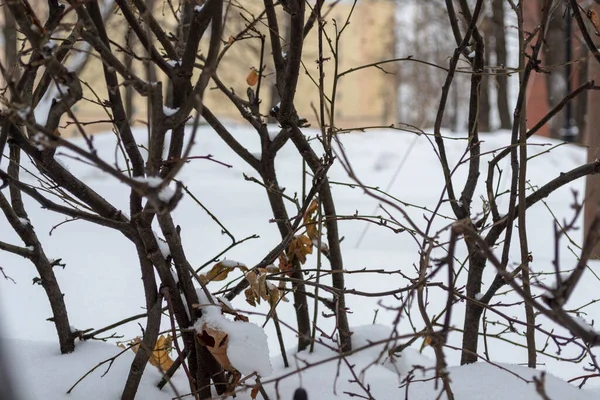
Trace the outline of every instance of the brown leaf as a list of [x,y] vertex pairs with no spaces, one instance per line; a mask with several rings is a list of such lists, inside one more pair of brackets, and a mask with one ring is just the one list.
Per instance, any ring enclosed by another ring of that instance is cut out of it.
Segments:
[[260,384],[257,384],[252,388],[251,393],[251,399],[253,400],[257,398],[259,392],[260,386]]
[[229,273],[237,268],[245,272],[249,269],[243,264],[226,260],[216,263],[207,274],[200,274],[200,280],[205,284],[209,282],[216,281],[222,281],[227,278]]
[[587,14],[588,18],[594,27],[596,32],[595,31],[596,35],[600,35],[600,19],[596,11],[591,9],[587,12]]
[[318,224],[316,212],[318,211],[319,203],[315,198],[310,204],[305,213],[304,218],[304,223],[306,226],[307,234],[310,239],[318,239]]
[[259,76],[258,72],[255,68],[251,68],[250,72],[249,73],[246,78],[246,81],[249,86],[253,86],[257,84],[258,82]]
[[311,240],[307,235],[295,236],[290,243],[288,247],[288,254],[295,256],[302,265],[306,262],[306,255],[312,254],[312,249],[313,245]]
[[258,301],[258,303],[260,302],[260,298],[256,296],[252,288],[248,287],[244,292],[245,296],[246,296],[246,300],[251,306],[256,307]]
[[231,34],[228,39],[228,45],[229,47],[232,43],[233,45],[233,43],[235,39]]
[[282,292],[280,292],[279,288],[274,285],[270,284],[268,287],[269,293],[269,303],[272,308],[276,307],[277,303],[278,303],[282,296]]
[[245,316],[238,313],[234,317],[234,321],[236,321],[249,322],[249,318]]
[[217,362],[225,369],[229,371],[236,371],[229,360],[227,355],[228,337],[227,333],[216,328],[204,324],[200,333],[196,335],[198,341],[208,349],[214,357]]
[[286,275],[290,276],[293,268],[293,264],[292,264],[287,256],[283,253],[281,253],[279,257],[279,270],[282,272],[286,273]]
[[318,232],[317,223],[313,222],[311,222],[307,224],[306,228],[306,232],[307,236],[311,239],[315,239],[315,241],[318,237]]

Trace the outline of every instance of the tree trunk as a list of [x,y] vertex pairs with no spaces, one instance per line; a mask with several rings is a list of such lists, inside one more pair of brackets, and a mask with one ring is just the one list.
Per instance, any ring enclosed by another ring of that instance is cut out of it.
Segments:
[[[487,75],[488,70],[484,68],[484,73],[481,77],[480,85],[479,98],[478,125],[478,130],[481,132],[488,132],[491,130],[490,119],[490,114],[491,108],[490,104],[489,75]],[[486,17],[480,29],[485,42],[484,51],[484,57],[485,63],[489,63],[490,50],[489,49],[489,39],[492,33],[490,20]]]
[[16,23],[14,18],[8,7],[4,6],[4,25],[2,31],[4,39],[4,44],[5,64],[9,72],[7,76],[14,81],[18,78],[17,55],[17,46]]
[[[298,352],[308,348],[311,342],[310,321],[306,291],[306,287],[303,282],[305,278],[303,276],[300,263],[297,260],[293,262],[293,267],[291,277],[295,280],[292,284],[294,301],[298,330]],[[274,192],[280,189],[279,188],[273,160],[263,170],[261,174],[266,187],[271,187],[275,190],[267,190],[267,193],[273,214],[280,232],[282,239],[286,237],[290,234],[289,216],[287,212],[283,198],[281,194]]]
[[[565,24],[562,15],[562,8],[558,7],[550,18],[546,40],[547,45],[543,47],[543,56],[544,64],[552,67],[549,74],[546,74],[546,82],[548,93],[548,103],[549,109],[553,108],[563,99],[566,94],[566,83],[565,68],[564,64],[565,60]],[[565,118],[564,112],[559,113],[550,120],[550,135],[554,138],[562,138],[561,132],[564,126]]]
[[504,0],[492,0],[492,11],[491,30],[495,45],[494,49],[496,56],[496,63],[500,68],[495,79],[496,86],[497,104],[501,129],[511,129],[512,123],[508,100],[508,79],[505,74],[506,70],[504,68],[507,61],[506,41],[504,19]]
[[[587,91],[587,113],[586,130],[584,134],[584,144],[588,146],[587,161],[592,162],[600,157],[600,135],[597,134],[597,127],[600,123],[600,114],[597,112],[600,107],[600,91],[592,90]],[[586,235],[589,230],[600,203],[600,175],[593,174],[587,176],[586,181],[584,215],[584,231]],[[588,61],[588,79],[600,81],[600,64],[591,56]],[[600,244],[597,244],[592,253],[591,259],[600,259]]]
[[[588,96],[584,95],[577,97],[574,102],[575,110],[574,117],[576,126],[578,129],[578,136],[576,142],[584,144],[584,137],[587,125],[587,115],[592,115],[587,113]],[[578,72],[578,85],[588,81],[588,76],[589,62],[584,61],[577,64]],[[585,46],[580,46],[579,53],[576,57],[581,60],[588,60],[590,57],[589,49]],[[590,60],[593,62],[596,60]]]

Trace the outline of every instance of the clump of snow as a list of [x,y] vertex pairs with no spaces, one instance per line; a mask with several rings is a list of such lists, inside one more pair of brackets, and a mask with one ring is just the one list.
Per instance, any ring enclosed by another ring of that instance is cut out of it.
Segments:
[[153,231],[155,237],[160,251],[162,255],[165,259],[169,257],[171,253],[170,254],[170,249],[167,242],[163,239],[158,236],[156,232]]
[[142,183],[146,183],[149,187],[154,188],[158,187],[162,184],[162,180],[160,177],[154,176],[149,176],[147,177],[134,177],[133,179],[137,181]]
[[163,113],[168,117],[173,115],[180,110],[178,109],[180,108],[175,108],[175,109],[167,107],[168,106],[163,106]]
[[598,333],[591,324],[581,317],[577,316],[573,316],[575,317],[572,317],[573,321],[577,323],[580,327],[587,331],[591,333]]
[[171,187],[168,186],[164,188],[158,193],[158,198],[162,201],[167,203],[173,198],[176,193],[175,189]]
[[224,267],[227,268],[232,268],[245,267],[247,266],[243,263],[229,259],[225,259],[218,262]]
[[206,327],[227,333],[228,337],[227,353],[227,357],[234,368],[244,375],[249,375],[256,373],[262,377],[270,376],[272,372],[272,368],[269,356],[268,340],[264,330],[254,323],[241,321],[233,321],[222,315],[220,306],[214,305],[204,305],[202,309],[203,316],[195,323],[194,328],[200,333]]
[[31,224],[29,219],[24,217],[19,217],[18,219],[21,224],[25,226],[29,226]]
[[199,13],[203,8],[204,6],[204,4],[200,5],[196,5],[194,9],[194,11]]
[[[156,188],[160,186],[163,182],[162,178],[155,176],[149,176],[147,177],[134,177],[133,179],[139,182],[147,184],[150,188]],[[159,201],[160,200],[168,203],[173,197],[176,193],[176,190],[172,186],[167,186],[160,190],[158,194]]]

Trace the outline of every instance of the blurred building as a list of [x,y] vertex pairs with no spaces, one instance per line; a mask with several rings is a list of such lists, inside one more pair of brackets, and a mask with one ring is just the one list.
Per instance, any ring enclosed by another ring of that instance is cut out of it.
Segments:
[[[540,53],[541,66],[545,71],[534,71],[531,76],[527,94],[527,127],[531,128],[566,96],[571,91],[587,80],[587,66],[588,54],[576,22],[571,20],[570,56],[567,55],[568,51],[567,26],[569,14],[565,9],[566,5],[561,4],[554,8],[550,20],[546,38]],[[542,135],[558,138],[564,138],[565,128],[569,127],[576,133],[575,140],[582,141],[585,128],[585,120],[587,97],[585,93],[570,103],[571,118],[568,125],[566,119],[566,107],[538,132]],[[524,6],[524,24],[525,32],[530,33],[535,31],[541,20],[541,1],[525,1]],[[529,47],[528,54],[531,52]],[[535,40],[530,45],[534,44]]]
[[[331,98],[335,69],[339,72],[395,57],[395,2],[380,0],[360,0],[354,8],[351,1],[326,2],[323,11],[327,21],[325,27],[327,34],[323,39],[324,54],[325,96]],[[223,36],[223,46],[230,46],[222,60],[217,73],[224,86],[246,100],[248,87],[246,77],[252,68],[260,69],[261,62],[261,42],[258,33],[265,35],[262,84],[260,89],[261,113],[267,118],[269,111],[279,100],[273,87],[275,80],[268,30],[265,17],[255,25],[257,31],[246,36],[255,36],[229,44],[228,38],[233,37],[264,10],[260,1],[240,1],[228,8],[228,16]],[[392,63],[380,67],[366,68],[346,75],[339,80],[335,97],[335,125],[342,128],[387,125],[397,122],[397,97],[396,66]],[[71,108],[90,133],[112,129],[109,112],[98,105],[107,99],[102,65],[92,52],[79,76],[83,83],[84,99]],[[320,92],[316,84],[319,80],[318,57],[318,30],[316,25],[306,39],[301,73],[296,94],[296,106],[299,115],[305,118],[314,126],[318,125],[315,110],[319,109]],[[144,50],[127,29],[127,24],[116,6],[107,13],[107,29],[112,40],[125,48],[132,47],[138,55],[144,55]],[[243,121],[239,112],[211,80],[205,96],[205,104],[215,114],[225,120]],[[131,92],[132,100],[131,120],[139,126],[147,121],[147,99]],[[154,0],[154,16],[168,31],[176,28],[172,10],[160,0]],[[132,69],[141,79],[149,81],[161,79],[159,69],[156,76],[151,76],[142,60],[130,60]],[[125,63],[127,58],[122,50],[113,44],[111,51]],[[285,37],[286,14],[278,7],[283,22],[279,33]],[[352,13],[350,21],[337,43],[335,30],[340,31]],[[203,38],[199,54],[204,54],[208,48],[208,38]],[[76,133],[74,124],[64,129],[64,134]],[[77,63],[78,54],[71,54],[67,63]],[[285,53],[288,46],[286,38],[282,36],[282,49]],[[77,47],[84,52],[90,51],[83,42]],[[329,40],[332,46],[339,46],[335,57],[330,48]],[[330,107],[327,103],[326,118],[328,123]],[[121,88],[124,99],[127,91],[124,84]],[[312,7],[307,7],[307,19]],[[39,4],[40,9],[45,10],[45,5]],[[69,17],[74,22],[74,12]]]

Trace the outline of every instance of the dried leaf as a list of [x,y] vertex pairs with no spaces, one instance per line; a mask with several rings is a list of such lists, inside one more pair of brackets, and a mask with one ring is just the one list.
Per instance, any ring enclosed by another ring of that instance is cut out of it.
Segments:
[[318,238],[318,232],[317,223],[313,222],[311,222],[306,225],[306,233],[309,238],[315,240]]
[[214,357],[217,362],[225,369],[229,371],[237,371],[232,365],[227,356],[228,334],[221,330],[204,324],[200,333],[196,335],[198,341],[208,349]]
[[241,377],[241,373],[237,371],[232,371],[228,379],[226,390],[225,394],[226,393],[235,397],[235,391],[236,387],[240,384]]
[[250,72],[249,73],[246,78],[246,81],[249,86],[253,86],[257,84],[258,82],[259,76],[258,72],[255,68],[251,68]]
[[305,235],[304,235],[294,237],[288,246],[288,254],[295,256],[302,265],[306,262],[306,255],[312,254],[312,249],[313,245],[311,239]]
[[286,275],[290,276],[293,268],[293,264],[292,264],[287,256],[283,253],[281,253],[279,257],[279,270],[282,272],[286,273]]
[[257,398],[259,392],[260,386],[260,384],[257,384],[252,388],[251,393],[251,399],[253,400]]
[[[164,371],[168,370],[174,362],[169,355],[172,349],[172,342],[173,340],[171,335],[166,336],[162,335],[157,340],[157,341],[148,362],[152,365]],[[141,338],[137,337],[128,343],[130,344],[132,352],[137,353],[142,343]],[[122,343],[118,346],[124,349],[126,348]]]
[[420,349],[420,352],[424,351],[423,350],[426,346],[430,346],[432,342],[432,337],[428,335],[426,336],[425,336]]
[[269,300],[268,300],[271,307],[272,308],[274,308],[278,303],[282,296],[282,292],[280,292],[279,288],[273,284],[267,283],[268,290],[269,294]]
[[590,21],[594,27],[597,35],[600,35],[600,18],[595,10],[590,9],[587,13],[587,16]]
[[229,273],[237,268],[245,272],[249,269],[243,264],[226,260],[216,263],[207,274],[200,274],[200,280],[205,284],[209,282],[216,281],[222,281],[227,278]]
[[318,224],[316,212],[318,211],[319,203],[315,198],[310,204],[305,213],[304,218],[304,224],[306,225],[307,235],[310,239],[318,239]]
[[233,45],[233,43],[235,39],[231,34],[228,39],[228,42],[227,43],[229,47],[232,43]]
[[246,300],[251,306],[256,307],[257,303],[261,302],[260,301],[260,298],[256,296],[252,288],[248,287],[244,292],[245,296],[246,296]]
[[245,276],[246,280],[250,283],[250,288],[253,292],[258,303],[260,303],[260,299],[266,300],[270,299],[267,292],[266,281],[267,270],[261,267],[260,269],[247,272]]
[[317,211],[318,207],[318,203],[316,199],[313,199],[306,211],[305,216],[305,220],[306,218],[306,217],[311,215]]
[[245,316],[240,314],[236,314],[234,317],[234,321],[236,321],[249,322],[249,318]]

